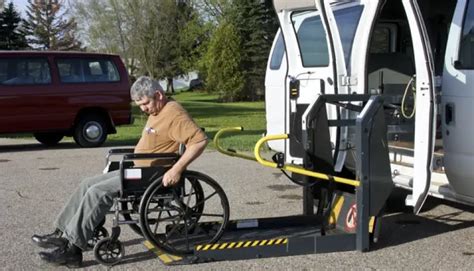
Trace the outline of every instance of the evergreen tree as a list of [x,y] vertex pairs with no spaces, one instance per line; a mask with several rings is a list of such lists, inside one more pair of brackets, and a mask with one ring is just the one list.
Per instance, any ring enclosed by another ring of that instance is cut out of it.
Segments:
[[237,31],[233,23],[224,21],[220,23],[210,41],[207,53],[205,57],[206,65],[207,69],[206,74],[206,84],[209,91],[218,92],[220,101],[231,102],[242,99],[241,94],[245,82],[241,68],[242,63],[240,38]]
[[16,50],[29,48],[25,37],[21,30],[21,19],[20,15],[16,11],[12,2],[10,2],[6,8],[0,14],[0,50]]
[[25,32],[29,45],[35,49],[46,50],[77,50],[81,49],[81,43],[76,38],[77,25],[73,18],[68,18],[61,2],[53,4],[50,1],[42,4],[41,3],[35,4],[32,0],[28,0],[27,14],[25,22]]
[[241,71],[245,79],[244,86],[242,90],[241,97],[246,100],[255,100],[263,97],[264,91],[264,79],[266,70],[266,66],[273,38],[278,28],[278,22],[270,0],[241,0],[233,2],[228,13],[228,18],[235,24],[242,47],[242,54]]

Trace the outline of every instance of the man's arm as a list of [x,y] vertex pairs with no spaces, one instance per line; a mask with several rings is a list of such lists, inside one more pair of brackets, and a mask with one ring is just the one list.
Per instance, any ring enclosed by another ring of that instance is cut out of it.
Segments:
[[208,139],[186,146],[186,150],[177,162],[164,174],[163,179],[163,184],[165,187],[174,185],[179,181],[182,173],[191,162],[201,155],[208,143]]

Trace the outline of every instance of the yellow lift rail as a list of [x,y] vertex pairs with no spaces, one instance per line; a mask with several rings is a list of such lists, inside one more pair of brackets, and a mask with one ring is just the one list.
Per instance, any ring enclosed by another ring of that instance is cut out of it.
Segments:
[[258,160],[256,158],[246,154],[238,153],[235,150],[229,149],[226,150],[221,147],[219,143],[220,143],[220,138],[223,134],[228,133],[232,133],[239,132],[243,131],[243,127],[232,127],[228,128],[224,128],[219,130],[214,137],[213,141],[215,146],[218,151],[222,153],[230,156],[237,157],[249,160],[256,161]]
[[239,153],[234,150],[230,149],[225,150],[219,145],[220,141],[219,140],[222,135],[226,133],[233,132],[238,132],[243,131],[243,127],[232,127],[222,129],[217,132],[214,138],[214,143],[217,150],[222,153],[227,155],[241,158],[258,162],[264,166],[274,168],[279,168],[283,170],[295,173],[302,175],[309,176],[324,180],[332,180],[336,182],[345,184],[357,187],[360,185],[360,181],[339,177],[333,176],[326,174],[307,170],[301,167],[290,165],[283,165],[283,167],[278,167],[277,163],[263,159],[260,154],[260,150],[263,144],[268,141],[275,140],[284,140],[289,138],[287,134],[276,135],[272,135],[266,136],[260,139],[256,144],[254,149],[254,153],[255,157]]
[[[356,187],[360,185],[360,181],[339,177],[333,176],[326,174],[310,171],[300,167],[291,165],[283,165],[283,167],[279,167],[283,170],[289,171],[297,174],[309,176],[325,180],[333,180],[336,182],[350,185]],[[260,149],[263,144],[268,141],[275,140],[281,140],[288,139],[288,134],[282,134],[280,135],[272,135],[266,136],[262,138],[257,142],[255,146],[254,153],[256,158],[259,163],[265,166],[274,168],[278,168],[277,163],[263,159],[260,155]]]

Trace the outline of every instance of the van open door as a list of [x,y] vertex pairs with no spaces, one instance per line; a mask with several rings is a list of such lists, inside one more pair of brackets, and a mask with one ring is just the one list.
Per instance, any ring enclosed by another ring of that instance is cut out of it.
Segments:
[[[317,11],[314,0],[293,1],[285,0],[273,0],[274,6],[279,20],[286,53],[287,73],[285,77],[285,91],[280,95],[284,95],[285,106],[283,107],[284,113],[285,133],[290,135],[289,141],[285,145],[285,159],[288,163],[301,165],[303,163],[304,149],[302,143],[303,126],[302,121],[304,114],[318,98],[320,94],[334,94],[337,80],[334,75],[335,67],[333,54],[334,50],[330,50],[331,44],[327,37],[326,28],[318,10]],[[271,75],[275,72],[267,68],[267,75]],[[333,118],[332,112],[328,111],[329,115]],[[266,102],[271,102],[268,96]],[[268,126],[267,122],[267,130],[271,130]]]
[[[274,6],[280,22],[281,30],[286,49],[287,67],[287,73],[285,85],[285,133],[290,134],[290,139],[285,148],[286,161],[293,164],[302,164],[302,158],[304,154],[302,143],[302,137],[305,127],[304,123],[305,115],[317,100],[320,94],[350,94],[350,80],[347,75],[347,63],[351,58],[353,41],[362,17],[365,12],[368,1],[333,1],[306,0],[296,1],[274,0]],[[330,127],[331,141],[335,149],[334,153],[335,171],[341,170],[345,159],[345,147],[340,142],[344,142],[347,131],[343,128]],[[328,105],[327,111],[329,119],[339,119],[344,118],[344,111],[333,105]],[[267,67],[267,75],[273,72]],[[266,97],[267,103],[270,97]]]
[[434,71],[434,62],[428,36],[422,15],[416,0],[402,0],[403,5],[406,13],[413,43],[416,73],[416,104],[415,127],[414,158],[414,168],[412,194],[407,197],[406,204],[414,207],[414,213],[418,214],[427,197],[431,182],[432,166],[432,161],[435,143],[436,127],[436,103]]
[[[287,63],[285,45],[281,30],[279,30],[276,35],[270,54],[265,77],[265,99],[266,121],[266,133],[270,135],[275,134],[285,134],[285,117],[286,97],[285,93],[286,89],[287,67]],[[271,141],[267,143],[270,148],[275,151],[282,152],[285,150],[285,141]]]

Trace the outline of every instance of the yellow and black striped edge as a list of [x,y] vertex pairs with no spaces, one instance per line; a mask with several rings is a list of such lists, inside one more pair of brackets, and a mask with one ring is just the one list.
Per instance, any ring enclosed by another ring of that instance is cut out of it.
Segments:
[[166,253],[161,250],[157,248],[151,243],[149,241],[145,241],[144,244],[148,249],[158,256],[159,259],[165,264],[167,264],[179,261],[183,259],[182,257]]
[[278,239],[256,240],[240,241],[234,242],[230,242],[211,244],[205,244],[196,246],[195,250],[197,251],[220,250],[227,249],[231,249],[248,248],[262,246],[270,246],[287,244],[288,242],[288,238],[276,238]]

